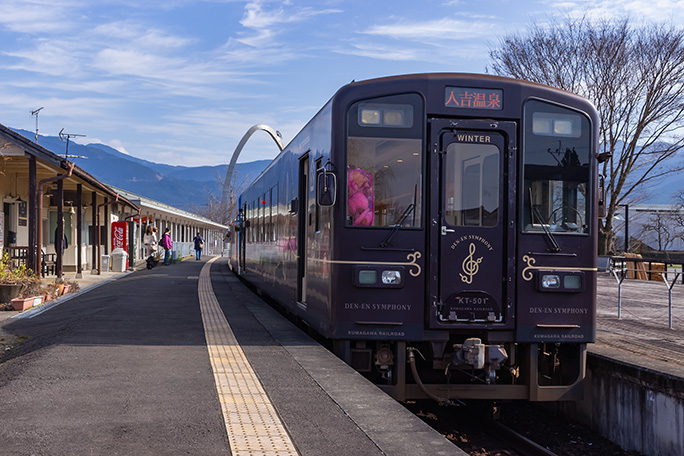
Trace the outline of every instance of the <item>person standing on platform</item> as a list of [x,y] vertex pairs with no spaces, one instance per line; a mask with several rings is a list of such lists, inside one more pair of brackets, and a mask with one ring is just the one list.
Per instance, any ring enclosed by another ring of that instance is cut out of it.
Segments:
[[154,264],[154,257],[157,250],[157,240],[155,231],[152,225],[148,225],[145,232],[143,239],[144,244],[145,248],[145,256],[147,265],[147,269],[151,269]]
[[171,254],[172,242],[170,236],[170,229],[166,228],[164,233],[162,236],[160,244],[165,250],[164,265],[169,265],[169,258]]
[[194,244],[194,248],[196,251],[196,259],[198,262],[201,258],[202,253],[204,240],[200,234],[199,231],[193,240]]

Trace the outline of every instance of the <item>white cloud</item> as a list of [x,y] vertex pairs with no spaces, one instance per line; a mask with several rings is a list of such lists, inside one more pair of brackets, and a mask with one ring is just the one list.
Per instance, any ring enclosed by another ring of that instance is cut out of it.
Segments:
[[105,42],[110,42],[113,40],[130,45],[134,44],[138,48],[165,50],[171,50],[183,48],[195,42],[195,39],[173,35],[161,30],[131,21],[118,21],[100,25],[94,28],[91,33],[96,37]]
[[609,0],[587,1],[568,1],[559,3],[546,0],[546,4],[555,11],[569,12],[574,15],[586,15],[591,18],[598,19],[614,19],[628,16],[636,23],[643,21],[659,23],[672,23],[679,26],[684,26],[684,2],[680,0]]
[[78,4],[74,2],[64,1],[58,2],[47,0],[2,0],[0,4],[0,25],[14,32],[35,35],[45,35],[51,33],[68,31],[73,25],[73,19],[69,13],[70,8]]
[[39,39],[34,48],[14,51],[9,50],[3,52],[4,55],[16,59],[16,63],[9,63],[5,65],[6,69],[27,71],[37,73],[41,73],[52,76],[61,76],[72,77],[81,71],[81,60],[78,53],[73,51],[70,44],[59,40],[55,40]]
[[116,139],[106,142],[102,143],[106,144],[120,152],[127,155],[131,155],[126,149],[122,141],[117,139]]
[[405,21],[384,25],[375,25],[359,33],[371,35],[377,35],[399,40],[407,40],[428,43],[451,41],[463,39],[470,39],[480,36],[489,36],[495,29],[495,24],[492,22],[486,22],[480,19],[466,20],[445,18],[443,19],[428,21]]
[[307,7],[295,9],[292,4],[285,2],[282,6],[268,11],[262,8],[262,2],[250,2],[245,7],[245,13],[240,23],[244,27],[256,33],[250,36],[244,36],[238,39],[241,43],[251,46],[259,48],[272,44],[273,38],[277,35],[282,32],[282,26],[305,21],[316,16],[339,13],[342,10],[334,9],[330,9],[318,10]]
[[[349,41],[350,47],[334,50],[338,53],[398,62],[424,62],[439,63],[449,59],[475,59],[486,53],[486,39],[494,35],[499,30],[494,19],[490,17],[460,14],[460,19],[447,18],[424,21],[414,21],[403,19],[396,19],[384,24],[375,24],[357,32],[359,36]],[[369,35],[373,39],[364,39]]]
[[338,49],[336,52],[343,54],[360,56],[374,59],[396,61],[409,61],[424,60],[429,56],[419,50],[409,49],[404,46],[397,46],[393,47],[368,43],[358,43],[352,45],[352,48]]

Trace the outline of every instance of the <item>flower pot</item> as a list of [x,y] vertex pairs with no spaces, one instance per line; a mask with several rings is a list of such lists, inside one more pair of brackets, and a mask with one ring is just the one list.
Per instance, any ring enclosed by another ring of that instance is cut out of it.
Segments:
[[18,296],[21,290],[22,286],[21,284],[0,284],[0,303],[8,303]]
[[42,304],[43,296],[33,296],[35,297],[21,298],[15,298],[11,300],[13,306],[15,310],[19,311],[23,311],[35,306]]

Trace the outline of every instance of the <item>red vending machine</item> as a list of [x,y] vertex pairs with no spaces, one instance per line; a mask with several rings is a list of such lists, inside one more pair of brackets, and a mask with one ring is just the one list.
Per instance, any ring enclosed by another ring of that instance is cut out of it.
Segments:
[[[119,248],[123,249],[127,253],[129,250],[128,245],[129,233],[128,235],[129,223],[127,222],[113,222],[112,225],[112,231],[111,229],[112,238],[111,242],[112,250]],[[126,263],[125,267],[128,268],[129,267],[128,260],[128,254],[126,258]]]

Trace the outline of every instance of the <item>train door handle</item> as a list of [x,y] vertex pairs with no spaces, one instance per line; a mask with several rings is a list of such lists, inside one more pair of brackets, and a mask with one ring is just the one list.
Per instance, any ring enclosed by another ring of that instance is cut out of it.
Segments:
[[455,231],[454,229],[450,229],[445,226],[442,226],[441,229],[441,234],[443,235],[447,235],[447,233],[454,233]]

